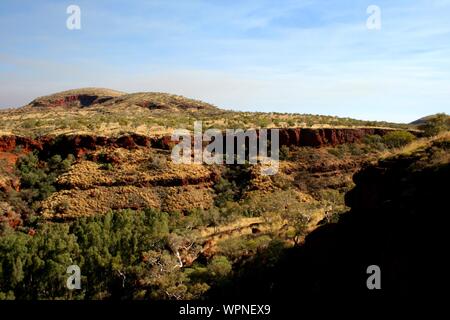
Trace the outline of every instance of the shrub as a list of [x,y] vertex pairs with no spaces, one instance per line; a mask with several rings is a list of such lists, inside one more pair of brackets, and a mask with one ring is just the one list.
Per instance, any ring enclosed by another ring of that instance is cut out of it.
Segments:
[[349,152],[353,155],[358,156],[363,154],[364,153],[363,150],[360,149],[358,145],[352,143],[348,145]]
[[217,277],[224,277],[228,275],[231,271],[232,269],[232,265],[227,258],[228,257],[222,256],[215,256],[212,260],[208,265],[208,270],[211,275]]
[[366,135],[363,139],[363,143],[367,145],[364,149],[365,152],[382,151],[386,149],[386,144],[385,146],[383,138],[379,135]]
[[150,163],[149,161],[147,169],[151,170],[155,170],[162,169],[167,167],[167,160],[164,156],[160,155],[156,155],[152,157]]
[[63,161],[60,155],[53,155],[47,162],[39,160],[37,153],[32,152],[19,159],[16,164],[16,170],[17,174],[20,178],[21,189],[20,193],[20,197],[30,205],[37,201],[43,200],[56,190],[54,185],[58,176],[67,171],[74,160],[73,155],[70,155]]
[[329,153],[337,157],[337,158],[341,158],[345,155],[345,151],[343,147],[341,146],[337,146],[339,147],[327,149],[328,153]]
[[403,146],[409,143],[415,139],[415,136],[409,132],[405,131],[392,131],[394,132],[390,132],[383,136],[384,143],[389,147],[392,148],[398,148]]
[[68,201],[63,201],[65,202],[58,203],[55,208],[55,211],[58,213],[65,213],[70,207],[70,205]]
[[[97,157],[97,161],[100,163],[110,163],[111,161],[109,154],[105,153],[106,152],[103,152],[99,153]],[[92,157],[91,155],[88,156]]]
[[288,146],[284,145],[280,147],[279,154],[279,159],[281,160],[285,160],[289,159],[290,154],[290,150]]
[[243,237],[237,238],[231,238],[223,240],[218,243],[219,252],[224,255],[229,259],[234,262],[239,260],[244,256],[248,256],[257,252],[261,248],[265,248],[271,242],[271,238],[266,235],[258,237],[254,238],[254,237],[247,238]]
[[371,145],[375,145],[381,143],[383,143],[383,139],[380,135],[376,135],[377,134],[373,135],[367,135],[363,138],[363,142],[366,144]]
[[266,128],[269,124],[270,122],[269,120],[265,118],[260,118],[262,119],[258,119],[257,123],[258,127],[262,128]]
[[102,170],[110,171],[114,169],[113,165],[110,163],[105,163],[101,164],[99,168]]
[[236,185],[234,181],[230,181],[221,177],[219,181],[214,185],[214,188],[217,194],[215,198],[215,205],[219,207],[223,207],[227,201],[233,201],[236,195]]
[[237,201],[241,198],[248,186],[251,179],[251,167],[246,164],[242,165],[233,165],[225,168],[221,175],[219,182],[215,184],[214,188],[216,193],[215,205],[219,207],[223,207],[228,201]]

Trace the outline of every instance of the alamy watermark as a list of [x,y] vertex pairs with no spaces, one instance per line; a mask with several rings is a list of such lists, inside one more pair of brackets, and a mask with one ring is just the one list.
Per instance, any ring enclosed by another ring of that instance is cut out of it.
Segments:
[[[72,30],[81,30],[81,10],[80,6],[72,4],[66,8],[66,12],[69,16],[66,21],[66,25],[67,29]],[[366,10],[366,12],[369,16],[366,21],[366,25],[367,29],[372,30],[381,30],[381,8],[376,5],[369,5]]]
[[66,282],[66,286],[69,290],[80,289],[81,289],[81,271],[79,266],[77,265],[71,265],[67,268],[66,273],[70,275],[67,279]]
[[371,275],[367,278],[366,285],[369,290],[372,290],[377,289],[377,290],[381,289],[381,270],[379,266],[377,265],[371,265],[367,267],[366,272],[366,273]]
[[366,25],[367,29],[372,30],[381,30],[381,9],[379,6],[375,5],[372,5],[368,6],[366,11],[369,16],[366,22]]
[[171,158],[174,163],[181,164],[203,163],[208,164],[261,164],[261,175],[273,175],[278,172],[279,164],[279,129],[249,129],[245,131],[241,129],[227,129],[224,131],[217,129],[208,129],[203,133],[202,121],[195,121],[194,125],[193,140],[191,132],[185,129],[176,129],[172,135],[172,141],[176,143],[172,149]]
[[70,15],[67,19],[66,21],[66,25],[67,29],[72,30],[80,30],[81,28],[81,8],[77,5],[71,5],[67,7],[66,12],[66,13]]

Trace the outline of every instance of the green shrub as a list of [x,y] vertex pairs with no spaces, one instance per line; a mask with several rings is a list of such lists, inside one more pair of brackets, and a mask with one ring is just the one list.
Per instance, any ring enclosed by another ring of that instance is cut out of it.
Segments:
[[55,184],[57,177],[68,170],[74,160],[73,155],[70,155],[63,161],[60,155],[55,155],[46,161],[48,162],[39,159],[37,153],[32,152],[19,159],[16,164],[16,172],[20,179],[21,190],[20,193],[20,197],[26,201],[31,206],[34,202],[42,200],[46,198],[52,193],[56,191]]
[[327,149],[328,153],[329,153],[337,157],[337,158],[341,158],[345,155],[345,151],[343,147],[341,146],[339,146],[335,148],[331,148]]
[[99,168],[102,170],[110,171],[114,169],[114,167],[112,163],[105,163],[101,164]]
[[259,248],[265,248],[271,242],[271,238],[266,235],[258,237],[252,237],[246,238],[242,237],[238,238],[231,238],[223,240],[218,243],[220,253],[224,255],[232,261],[236,261],[240,259],[244,256],[248,256],[257,252]]
[[290,155],[290,150],[288,146],[284,145],[280,147],[279,154],[279,159],[282,160],[288,160]]
[[383,139],[384,138],[379,135],[367,135],[363,138],[363,142],[366,146],[363,148],[365,152],[382,151],[386,149],[386,146]]
[[269,125],[270,121],[268,119],[264,118],[259,118],[257,122],[257,126],[261,128],[265,128]]
[[215,198],[215,205],[219,207],[223,207],[227,201],[233,201],[236,195],[236,185],[234,181],[230,181],[221,177],[219,181],[214,185],[214,188],[217,194]]
[[363,154],[364,152],[357,144],[353,144],[353,143],[348,145],[348,149],[352,156],[353,155],[358,156]]
[[373,135],[366,135],[363,139],[364,144],[375,145],[379,143],[383,143],[383,139],[380,135],[376,135],[377,134]]
[[208,270],[211,275],[217,277],[224,277],[228,275],[231,271],[232,269],[232,265],[227,258],[228,257],[222,256],[215,256],[212,260],[208,265]]
[[384,143],[389,147],[392,148],[398,148],[403,146],[409,143],[415,139],[415,136],[409,132],[405,131],[392,131],[383,136]]

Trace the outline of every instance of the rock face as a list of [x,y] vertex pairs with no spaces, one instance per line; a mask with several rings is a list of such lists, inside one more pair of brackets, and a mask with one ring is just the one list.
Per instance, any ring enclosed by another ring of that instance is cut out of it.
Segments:
[[316,147],[342,144],[360,142],[365,135],[378,135],[382,136],[391,131],[390,129],[366,128],[356,128],[358,129],[342,128],[337,129],[331,128],[316,129],[310,128],[289,128],[285,129],[280,129],[280,146],[284,145],[289,146],[305,146]]
[[[41,137],[35,140],[23,137],[10,135],[8,136],[0,136],[0,152],[8,152],[12,151],[17,147],[21,147],[25,150],[42,150],[49,153],[58,153],[62,155],[66,155],[70,153],[76,156],[82,155],[89,151],[93,151],[100,147],[110,146],[115,147],[121,147],[127,149],[133,149],[137,147],[149,147],[170,150],[174,143],[170,136],[152,137],[136,134],[130,134],[117,137],[111,137],[97,136],[86,134],[81,135],[64,135],[56,137],[50,136]],[[368,128],[346,129],[333,129],[329,128],[321,129],[299,128],[286,128],[279,131],[280,146],[304,146],[313,147],[332,146],[340,144],[360,142],[364,136],[376,134],[381,136],[393,130],[387,129]]]
[[34,100],[29,104],[32,107],[41,107],[45,108],[54,107],[88,107],[95,104],[100,104],[122,95],[123,93],[116,91],[107,89],[95,88],[83,88],[85,89],[80,89],[65,91],[54,94],[47,96],[41,97]]
[[101,101],[103,102],[108,100],[112,98],[100,98],[99,96],[82,94],[83,95],[71,95],[60,98],[55,98],[54,100],[42,101],[35,101],[33,104],[34,107],[41,107],[64,106],[74,106],[85,107],[89,106],[93,104],[97,101],[97,102]]
[[90,151],[94,151],[101,147],[119,147],[127,149],[134,149],[138,147],[160,147],[164,149],[169,147],[169,141],[164,138],[153,138],[136,134],[125,135],[120,137],[107,137],[84,134],[82,135],[63,135],[55,137],[53,136],[44,136],[37,139],[33,139],[19,136],[10,135],[0,136],[0,152],[9,153],[19,149],[26,153],[27,152],[36,150],[41,152],[45,155],[58,154],[65,156],[72,154],[78,157],[87,153]]
[[33,150],[42,150],[42,144],[38,141],[34,140],[30,138],[8,135],[4,136],[0,136],[0,161],[4,161],[5,163],[4,169],[9,172],[12,172],[15,164],[17,160],[20,156],[29,152]]
[[0,136],[0,152],[9,152],[13,151],[17,148],[21,148],[25,151],[29,151],[43,148],[40,142],[29,138],[11,135],[3,135],[5,136]]

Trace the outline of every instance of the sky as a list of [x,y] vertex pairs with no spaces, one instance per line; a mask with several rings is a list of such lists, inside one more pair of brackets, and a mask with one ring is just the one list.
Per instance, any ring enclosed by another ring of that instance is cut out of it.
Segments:
[[[109,0],[0,0],[0,108],[22,106],[36,97],[64,90],[85,87],[103,87],[128,92],[156,91],[178,94],[208,102],[225,109],[252,111],[324,114],[371,120],[383,120],[395,122],[410,122],[425,115],[441,112],[450,113],[450,0],[362,0],[346,1],[324,0],[208,0],[131,0],[127,1]],[[69,30],[66,23],[71,14],[66,11],[71,4],[80,7],[81,29]],[[374,16],[366,10],[372,4],[380,9],[380,29],[367,28],[367,22]]]

